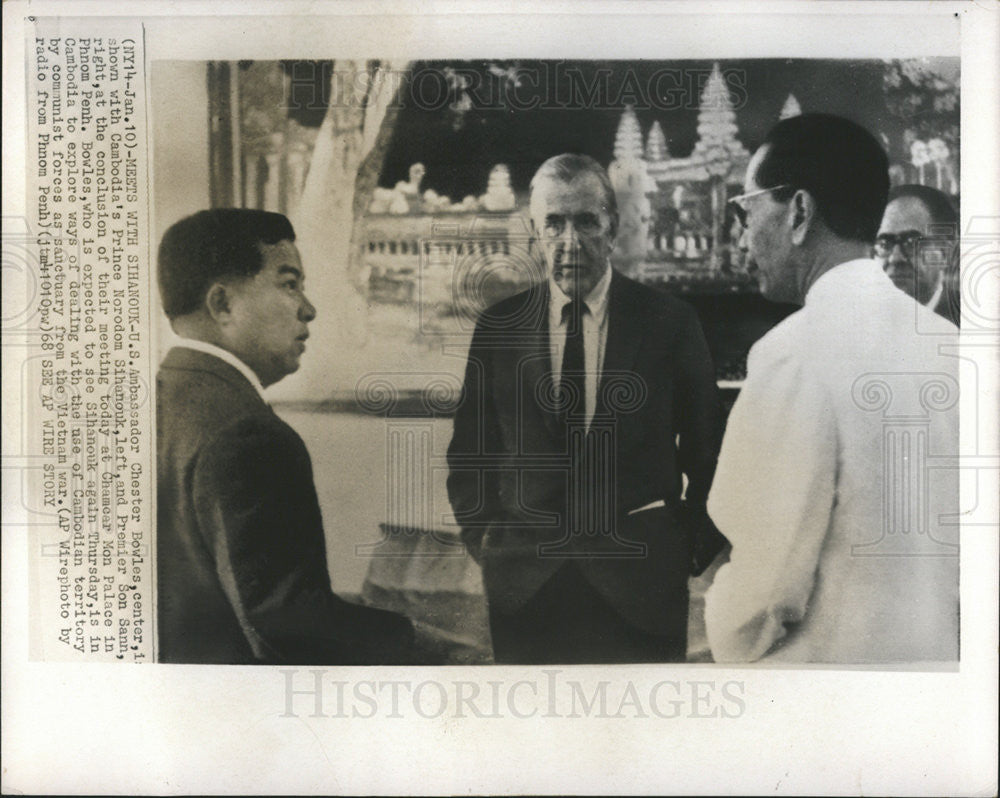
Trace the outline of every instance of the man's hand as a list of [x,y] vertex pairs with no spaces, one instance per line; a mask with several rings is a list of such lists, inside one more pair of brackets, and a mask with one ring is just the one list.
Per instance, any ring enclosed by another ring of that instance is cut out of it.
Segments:
[[716,527],[708,516],[704,505],[693,505],[683,501],[678,511],[681,522],[691,536],[692,544],[691,554],[690,575],[696,577],[701,575],[712,563],[721,551],[728,545],[728,541]]

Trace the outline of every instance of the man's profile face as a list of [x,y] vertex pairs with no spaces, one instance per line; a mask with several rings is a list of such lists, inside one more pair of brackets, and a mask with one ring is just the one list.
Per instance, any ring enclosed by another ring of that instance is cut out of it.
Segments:
[[922,242],[920,238],[926,235],[934,220],[924,203],[913,197],[901,197],[890,202],[886,208],[876,241],[877,249],[880,244],[887,253],[875,256],[896,286],[922,303],[928,302],[939,284],[949,254],[930,242]]
[[746,218],[746,225],[740,238],[739,246],[746,254],[747,268],[757,280],[762,296],[776,302],[800,302],[798,288],[787,227],[789,203],[776,200],[771,192],[763,192],[755,177],[767,154],[768,144],[757,150],[748,166],[743,193],[749,196],[741,202]]
[[272,245],[260,244],[263,266],[255,276],[232,283],[230,294],[231,321],[226,334],[231,350],[255,372],[266,387],[298,369],[308,335],[308,323],[315,318],[316,311],[304,294],[304,272],[297,248],[291,241],[284,240]]
[[538,179],[531,195],[530,207],[532,223],[544,256],[548,271],[553,280],[567,296],[581,299],[586,297],[610,267],[609,257],[614,247],[615,234],[614,223],[608,212],[604,193],[600,180],[592,173],[581,173],[568,182],[553,178]]

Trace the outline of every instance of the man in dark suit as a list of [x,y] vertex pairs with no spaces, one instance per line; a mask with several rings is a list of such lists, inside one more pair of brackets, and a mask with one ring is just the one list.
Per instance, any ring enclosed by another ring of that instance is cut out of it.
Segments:
[[495,661],[503,663],[545,663],[683,661],[686,651],[689,575],[706,566],[722,543],[703,511],[721,438],[719,404],[710,354],[692,308],[620,275],[609,265],[618,223],[615,195],[604,170],[588,156],[560,155],[543,164],[530,184],[533,231],[544,255],[548,279],[482,313],[469,352],[463,401],[457,412],[449,452],[449,496],[468,551],[483,567]]
[[410,660],[413,626],[402,616],[345,602],[331,591],[322,525],[309,456],[301,438],[266,404],[261,391],[298,368],[315,310],[304,294],[304,273],[289,220],[277,214],[241,209],[204,210],[177,223],[163,236],[158,259],[161,299],[174,331],[186,340],[167,354],[157,378],[158,527],[157,542],[159,661],[201,663],[374,664]]

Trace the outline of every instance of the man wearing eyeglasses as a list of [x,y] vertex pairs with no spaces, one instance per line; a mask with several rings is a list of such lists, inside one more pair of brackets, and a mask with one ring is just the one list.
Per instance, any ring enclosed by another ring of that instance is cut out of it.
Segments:
[[958,654],[958,535],[947,515],[957,513],[957,361],[947,350],[957,342],[956,328],[897,289],[870,254],[888,194],[888,160],[874,137],[851,121],[825,114],[807,114],[782,121],[770,132],[748,166],[744,194],[733,200],[744,229],[739,243],[766,299],[802,306],[754,345],[749,355],[747,378],[730,416],[707,508],[712,519],[732,545],[731,560],[720,568],[706,597],[706,628],[715,661],[774,661],[845,663],[954,661]]
[[873,250],[874,254],[896,286],[958,326],[960,313],[960,303],[957,282],[957,248],[955,244],[958,215],[948,196],[932,187],[920,185],[904,185],[892,189]]
[[[707,519],[704,506],[718,450],[721,417],[711,358],[696,315],[688,305],[624,277],[610,266],[619,220],[615,194],[605,170],[590,157],[566,153],[545,161],[531,181],[530,211],[533,229],[547,272],[533,287],[487,309],[478,321],[469,352],[463,402],[457,410],[449,453],[448,492],[467,550],[482,566],[495,662],[515,664],[684,661],[686,654],[689,575],[706,567],[724,543]],[[688,481],[682,502],[682,474]]]

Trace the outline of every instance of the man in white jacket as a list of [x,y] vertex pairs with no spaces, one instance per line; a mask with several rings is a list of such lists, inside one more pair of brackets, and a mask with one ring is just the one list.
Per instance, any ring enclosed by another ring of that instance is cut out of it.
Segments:
[[732,200],[745,229],[740,243],[767,299],[803,306],[767,334],[750,351],[746,381],[730,417],[708,505],[709,515],[733,546],[730,562],[720,569],[706,597],[706,633],[716,662],[767,660],[854,663],[954,661],[958,656],[958,427],[957,328],[895,288],[878,263],[869,258],[888,192],[887,157],[870,133],[844,118],[808,113],[778,123],[749,164],[744,194]]

